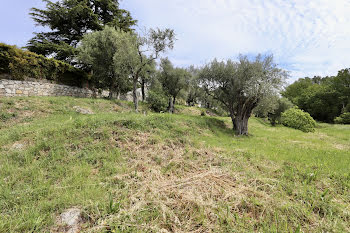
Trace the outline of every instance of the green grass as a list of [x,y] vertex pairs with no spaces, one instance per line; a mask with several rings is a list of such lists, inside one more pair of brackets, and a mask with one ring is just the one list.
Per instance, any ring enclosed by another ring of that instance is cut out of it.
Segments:
[[[259,119],[252,118],[249,123],[251,136],[240,138],[232,138],[232,135],[228,129],[216,132],[218,137],[199,136],[199,138],[209,144],[215,146],[222,147],[233,150],[238,148],[242,151],[253,154],[260,157],[270,159],[276,161],[286,161],[295,163],[301,166],[308,166],[319,169],[327,173],[343,174],[346,175],[350,174],[349,166],[350,164],[350,127],[343,125],[320,124],[319,127],[315,133],[302,133],[298,130],[295,130],[281,126],[273,127]],[[229,125],[230,120],[223,118],[221,119]]]
[[[0,101],[0,232],[48,232],[57,229],[55,219],[64,209],[77,206],[83,210],[84,220],[81,227],[83,232],[158,232],[164,229],[171,232],[211,231],[218,232],[350,232],[350,126],[319,124],[315,133],[306,133],[281,126],[273,127],[261,119],[251,118],[249,125],[250,137],[237,137],[232,133],[230,119],[223,117],[200,116],[201,109],[180,106],[176,115],[149,113],[146,105],[141,105],[143,114],[133,114],[131,104],[127,102],[63,97],[51,97],[43,98],[32,97],[28,98],[5,98]],[[73,106],[87,107],[94,111],[95,115],[82,115],[75,112]],[[24,148],[15,148],[19,143]]]

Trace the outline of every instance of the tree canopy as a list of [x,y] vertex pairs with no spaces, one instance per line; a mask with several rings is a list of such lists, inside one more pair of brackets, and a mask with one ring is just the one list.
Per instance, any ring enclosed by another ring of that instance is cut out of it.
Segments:
[[308,77],[300,79],[288,86],[282,94],[300,108],[309,113],[314,119],[325,122],[333,122],[335,118],[342,113],[350,110],[350,78],[349,69],[338,71],[338,75],[334,77],[320,77],[308,78]]
[[159,58],[161,54],[173,49],[174,44],[175,40],[175,35],[174,30],[170,29],[151,29],[144,35],[138,35],[137,40],[133,40],[129,45],[122,48],[119,58],[120,60],[120,64],[125,64],[124,66],[129,72],[132,79],[133,87],[133,99],[134,107],[136,112],[138,111],[138,107],[137,86],[140,80],[140,78],[153,62]]
[[152,70],[152,66],[154,66],[154,61],[159,57],[161,53],[173,48],[175,37],[173,30],[168,29],[162,30],[159,29],[155,30],[151,29],[146,36],[140,36],[133,32],[126,32],[106,25],[104,30],[91,33],[84,36],[79,49],[79,60],[91,67],[94,73],[96,84],[109,87],[110,94],[116,91],[119,93],[125,90],[126,83],[132,85],[134,106],[136,111],[138,111],[138,99],[136,91],[139,83],[145,80],[147,72]]
[[137,39],[136,35],[130,32],[125,32],[121,30],[117,30],[113,27],[107,26],[103,30],[87,34],[82,39],[81,44],[78,48],[78,60],[91,67],[93,74],[93,82],[97,88],[108,88],[110,92],[110,98],[112,98],[113,94],[117,94],[126,92],[130,86],[130,82],[129,77],[130,73],[127,67],[133,65],[130,57],[134,57],[137,56],[136,43]]
[[56,2],[48,0],[43,0],[46,4],[46,9],[32,8],[30,14],[36,23],[38,25],[50,28],[50,31],[37,33],[35,37],[28,42],[27,47],[30,51],[47,56],[52,56],[57,59],[69,62],[73,61],[77,46],[79,42],[87,32],[102,30],[105,25],[113,26],[124,31],[132,31],[131,27],[136,24],[136,20],[133,19],[128,11],[119,8],[119,0],[60,0]]

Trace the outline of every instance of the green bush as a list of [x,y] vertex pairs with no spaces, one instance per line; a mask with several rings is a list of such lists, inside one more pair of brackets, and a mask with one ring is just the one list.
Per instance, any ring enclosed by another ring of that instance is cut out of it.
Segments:
[[148,94],[147,101],[151,109],[156,112],[164,112],[167,110],[168,104],[168,99],[163,93],[154,91],[150,91]]
[[335,118],[334,122],[337,124],[350,124],[350,112],[346,112],[340,115],[340,116]]
[[282,113],[281,121],[283,125],[300,130],[304,132],[312,132],[314,131],[316,126],[316,122],[310,115],[310,114],[299,109],[295,108],[291,108]]
[[57,82],[58,83],[74,86],[83,86],[81,85],[89,79],[87,73],[75,67],[63,62],[27,51],[20,49],[15,46],[5,45],[7,44],[0,43],[0,74],[11,74],[12,79],[19,80],[25,80],[26,78],[41,79],[45,79]]

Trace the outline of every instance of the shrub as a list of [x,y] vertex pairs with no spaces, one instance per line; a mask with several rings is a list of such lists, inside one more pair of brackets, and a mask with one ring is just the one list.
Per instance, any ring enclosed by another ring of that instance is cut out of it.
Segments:
[[337,124],[350,124],[350,112],[346,112],[340,115],[340,116],[335,118],[334,122]]
[[310,114],[299,109],[295,108],[291,108],[282,113],[281,121],[283,125],[300,130],[304,132],[312,132],[314,131],[316,126],[316,122],[310,115]]
[[5,45],[7,44],[0,43],[0,74],[6,73],[11,75],[12,79],[19,80],[25,80],[26,78],[41,79],[45,79],[57,82],[58,83],[75,86],[81,86],[83,82],[88,80],[88,76],[87,73],[75,67],[63,62],[27,51],[20,49],[15,46]]
[[164,112],[167,110],[168,104],[168,100],[166,96],[163,93],[154,91],[150,91],[148,94],[147,101],[148,102],[151,109],[156,112]]

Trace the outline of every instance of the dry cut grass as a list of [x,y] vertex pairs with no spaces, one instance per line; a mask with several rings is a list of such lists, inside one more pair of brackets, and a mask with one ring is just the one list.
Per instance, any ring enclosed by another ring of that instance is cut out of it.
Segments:
[[[151,133],[140,132],[134,133],[127,132],[129,129],[124,129],[119,133],[115,132],[113,137],[118,147],[127,154],[127,161],[130,171],[122,175],[118,175],[113,178],[117,184],[123,184],[124,190],[128,190],[127,195],[127,201],[122,204],[118,213],[111,215],[103,221],[102,225],[108,229],[112,226],[122,231],[129,229],[133,231],[178,232],[216,232],[223,229],[219,225],[227,225],[228,229],[237,222],[228,216],[232,213],[237,213],[239,218],[244,217],[257,220],[263,216],[266,209],[262,208],[255,204],[246,201],[250,199],[257,199],[266,206],[272,205],[273,201],[268,191],[272,191],[273,185],[255,178],[246,183],[246,178],[237,172],[233,172],[229,166],[234,160],[224,156],[222,149],[200,149],[180,143],[175,143],[169,139],[166,143],[156,141]],[[121,194],[117,192],[114,196],[114,202],[118,202]],[[145,217],[140,216],[143,212],[147,213]],[[156,217],[152,218],[152,211]]]

